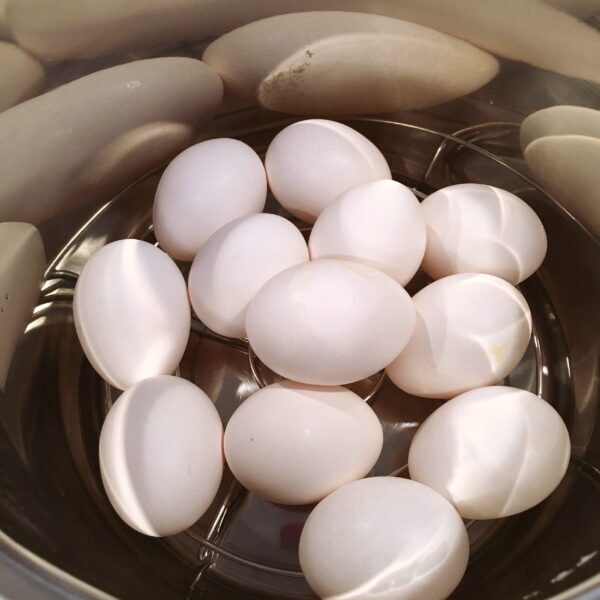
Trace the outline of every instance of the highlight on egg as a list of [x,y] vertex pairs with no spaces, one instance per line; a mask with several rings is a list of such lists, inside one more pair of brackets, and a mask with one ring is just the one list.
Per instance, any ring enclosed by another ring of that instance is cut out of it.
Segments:
[[240,217],[262,212],[266,201],[267,187],[266,174],[261,159],[251,147],[236,139],[218,138],[205,141],[191,146],[178,155],[166,168],[160,180],[156,193],[153,210],[154,233],[161,247],[176,260],[192,261],[203,244],[222,226]]
[[321,212],[314,225],[309,240],[309,248],[312,259],[329,258],[358,261],[383,271],[403,286],[407,284],[419,269],[425,251],[426,239],[425,221],[417,198],[409,188],[391,179],[383,179],[359,184],[343,192]]
[[156,375],[174,373],[187,347],[191,322],[191,313],[185,281],[177,266],[165,252],[144,241],[128,239],[110,243],[95,252],[85,265],[76,284],[73,301],[74,320],[79,340],[88,359],[97,372],[114,387],[123,390],[143,379]]
[[459,274],[443,278],[425,287],[412,298],[417,314],[415,329],[405,348],[386,370],[391,381],[404,391],[417,396],[446,399],[470,389],[498,383],[515,368],[525,353],[531,337],[532,325],[530,309],[524,297],[516,288],[500,278],[485,274]]
[[175,534],[189,528],[206,512],[217,493],[223,472],[222,429],[221,420],[213,403],[200,388],[185,380],[170,376],[158,376],[143,380],[122,393],[111,408],[101,430],[99,451],[102,480],[109,499],[114,509],[128,525],[141,533],[151,536],[166,536]]
[[532,275],[542,264],[547,250],[547,237],[542,223],[533,209],[517,196],[507,191],[492,186],[472,183],[465,183],[445,187],[428,196],[421,205],[427,228],[427,244],[422,268],[435,279],[458,273],[485,273],[498,276],[515,285]]
[[371,141],[354,129],[338,122],[321,119],[310,119],[293,123],[277,134],[268,147],[265,159],[265,166],[271,191],[280,204],[293,215],[308,223],[313,223],[324,208],[341,193],[359,183],[381,179],[391,179],[391,171],[382,153]]
[[428,417],[418,430],[411,444],[408,463],[411,478],[436,490],[454,505],[462,517],[470,519],[491,519],[509,516],[527,510],[545,499],[558,486],[566,472],[570,456],[569,433],[561,417],[552,406],[531,392],[504,386],[493,386],[472,390],[449,400]]
[[344,387],[322,387],[283,381],[266,387],[251,395],[238,407],[227,424],[224,440],[224,448],[227,464],[236,478],[253,493],[269,501],[291,505],[299,505],[317,502],[344,484],[363,477],[371,470],[379,457],[383,444],[383,432],[381,424],[371,407],[359,396]]
[[346,600],[361,600],[367,598],[377,598],[383,600],[442,600],[448,597],[460,581],[466,569],[469,555],[469,543],[466,529],[460,516],[448,501],[435,491],[417,482],[395,477],[373,477],[350,483],[338,489],[319,503],[308,517],[301,534],[299,550],[300,565],[309,585],[320,598],[342,598]]

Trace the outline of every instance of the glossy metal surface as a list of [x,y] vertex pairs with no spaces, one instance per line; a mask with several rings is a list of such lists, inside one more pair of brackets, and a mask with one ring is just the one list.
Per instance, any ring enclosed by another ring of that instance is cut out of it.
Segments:
[[[85,361],[74,330],[71,309],[72,289],[83,264],[96,249],[117,238],[136,237],[153,240],[150,222],[152,201],[160,173],[153,173],[127,189],[90,219],[70,241],[54,242],[59,250],[48,269],[40,302],[14,359],[5,393],[0,398],[0,527],[10,538],[0,537],[0,549],[21,563],[24,569],[51,578],[58,589],[77,597],[100,597],[103,592],[122,598],[313,598],[299,571],[297,548],[301,527],[311,507],[282,507],[248,494],[227,472],[216,501],[206,515],[190,531],[161,541],[139,535],[121,522],[108,503],[99,478],[97,447],[102,419],[119,392],[108,387]],[[387,157],[395,178],[414,188],[421,197],[444,185],[468,181],[483,182],[516,192],[537,210],[549,234],[549,254],[539,273],[520,285],[534,313],[534,336],[524,360],[509,377],[507,383],[542,394],[563,416],[571,431],[574,454],[566,479],[547,501],[522,515],[497,521],[469,523],[472,556],[467,575],[452,597],[488,599],[570,597],[593,590],[600,565],[600,439],[596,415],[600,345],[600,246],[528,176],[520,154],[517,127],[513,122],[487,122],[449,135],[415,124],[379,119],[358,118],[344,120],[374,141]],[[195,322],[179,374],[198,384],[213,399],[225,423],[244,398],[276,376],[253,359],[245,341],[221,338]],[[384,427],[385,447],[372,473],[404,475],[408,447],[415,429],[440,402],[406,396],[380,376],[358,383],[355,390],[370,400]],[[237,136],[263,154],[270,140],[289,120],[261,111],[246,111],[216,120],[205,136]],[[17,544],[93,587],[86,587],[49,568],[19,548]],[[428,281],[419,273],[408,287],[412,294]],[[277,211],[277,204],[270,198],[267,209]]]

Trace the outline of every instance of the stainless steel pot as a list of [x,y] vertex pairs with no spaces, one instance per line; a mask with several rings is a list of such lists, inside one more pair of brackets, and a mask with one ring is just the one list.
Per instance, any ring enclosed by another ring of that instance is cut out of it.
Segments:
[[[218,496],[208,513],[191,530],[164,540],[149,539],[128,528],[111,509],[100,482],[97,450],[100,424],[118,393],[101,380],[84,358],[74,330],[71,303],[74,285],[84,263],[95,250],[114,239],[137,237],[154,241],[150,217],[153,198],[161,168],[138,178],[135,173],[116,197],[104,197],[100,210],[88,206],[62,213],[41,224],[48,260],[41,294],[30,322],[16,350],[0,401],[0,594],[10,598],[158,598],[162,599],[313,598],[299,570],[297,551],[299,533],[310,508],[276,506],[249,494],[227,472]],[[384,117],[347,117],[340,119],[364,133],[385,153],[396,179],[410,186],[421,197],[442,186],[462,182],[483,182],[515,192],[536,210],[548,232],[549,252],[540,271],[520,286],[532,309],[535,335],[522,362],[507,380],[510,384],[539,393],[561,413],[571,432],[573,454],[566,478],[550,498],[535,508],[509,519],[468,523],[472,555],[467,574],[452,598],[488,600],[562,598],[600,598],[600,416],[598,412],[600,337],[600,245],[588,226],[579,222],[532,177],[519,146],[519,123],[525,115],[548,105],[570,103],[600,107],[600,87],[506,60],[498,77],[479,92],[432,109],[404,112]],[[197,383],[212,398],[225,422],[246,396],[276,377],[253,356],[244,342],[224,340],[195,321],[179,374]],[[404,475],[408,446],[416,428],[440,403],[407,396],[380,377],[357,384],[383,422],[385,437],[384,451],[372,474]],[[260,109],[225,111],[202,131],[200,138],[227,136],[242,139],[263,155],[271,138],[294,118]],[[54,66],[54,79],[71,78],[97,66],[89,62]],[[414,292],[427,282],[420,273],[409,286]],[[266,210],[281,211],[272,197]]]

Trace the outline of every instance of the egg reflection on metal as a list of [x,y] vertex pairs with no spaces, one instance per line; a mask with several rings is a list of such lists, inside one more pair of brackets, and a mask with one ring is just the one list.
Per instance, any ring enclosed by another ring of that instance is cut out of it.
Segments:
[[103,425],[100,437],[100,465],[103,484],[113,507],[124,521],[139,532],[152,536],[167,536],[183,531],[195,523],[210,506],[220,485],[223,469],[222,437],[223,431],[220,418],[212,402],[203,391],[188,381],[173,376],[159,376],[146,379],[125,391],[110,409]]
[[369,140],[357,131],[341,123],[320,119],[295,122],[278,133],[268,147],[265,162],[269,185],[273,194],[282,206],[295,216],[309,223],[313,223],[324,208],[334,200],[338,195],[356,184],[381,179],[391,179],[390,169],[380,150]]
[[515,368],[526,351],[532,331],[532,324],[530,310],[525,299],[517,289],[502,279],[488,274],[459,274],[443,278],[427,286],[413,297],[417,315],[414,334],[398,358],[387,367],[387,374],[394,383],[404,391],[418,396],[434,398],[449,398],[473,388],[498,383]]
[[413,331],[415,322],[415,310],[409,295],[398,283],[382,272],[357,262],[322,259],[292,267],[274,277],[261,288],[250,304],[247,312],[246,327],[249,342],[256,354],[270,369],[287,378],[304,383],[322,385],[344,385],[370,376],[382,369],[398,355],[407,343]]
[[426,238],[425,221],[417,198],[409,188],[393,180],[378,180],[357,185],[342,193],[319,215],[310,235],[309,248],[312,259],[333,258],[357,261],[381,270],[403,285],[407,284],[419,268],[425,251]]
[[162,248],[177,260],[192,261],[204,242],[222,226],[240,217],[261,212],[265,205],[267,189],[266,175],[261,159],[251,147],[236,139],[223,138],[209,140],[189,147],[171,162],[163,174],[156,192],[153,214],[154,229],[156,237]]
[[458,273],[485,273],[498,276],[514,284],[521,282],[535,272],[541,264],[546,253],[547,241],[545,230],[538,216],[526,203],[512,193],[487,185],[468,183],[446,187],[435,192],[426,198],[421,205],[427,228],[427,244],[422,268],[435,279]]
[[447,500],[435,491],[417,482],[393,477],[374,477],[350,483],[340,488],[319,503],[309,516],[301,535],[299,551],[300,564],[308,583],[320,598],[351,600],[374,598],[381,600],[444,600],[458,584],[466,569],[469,553],[469,544],[466,529],[459,515]]
[[559,484],[567,469],[570,453],[569,434],[563,421],[555,409],[539,397],[529,392],[509,387],[493,386],[473,390],[460,395],[444,404],[431,415],[418,430],[410,447],[409,470],[412,478],[436,490],[451,502],[465,519],[490,519],[508,516],[528,509],[545,499]]
[[124,389],[149,376],[173,373],[182,357],[189,337],[191,314],[185,281],[175,263],[163,251],[144,241],[129,239],[109,243],[94,254],[85,265],[76,285],[73,303],[74,320],[79,339],[87,358],[101,376],[116,388]]

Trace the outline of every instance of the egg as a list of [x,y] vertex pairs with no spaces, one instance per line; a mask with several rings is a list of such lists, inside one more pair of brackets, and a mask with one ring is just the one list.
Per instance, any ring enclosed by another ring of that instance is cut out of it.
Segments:
[[526,351],[532,331],[531,313],[526,301],[517,289],[502,279],[487,274],[458,274],[441,279],[425,287],[412,298],[418,315],[412,337],[402,352],[387,368],[387,374],[393,382],[404,391],[418,396],[434,398],[450,398],[469,389],[498,383],[515,368]]
[[120,517],[131,527],[144,534],[152,536],[167,536],[183,531],[195,523],[210,506],[218,490],[223,473],[222,424],[214,405],[205,393],[192,383],[172,376],[158,376],[143,380],[123,393],[111,408],[102,427],[99,447],[101,476],[109,500]]
[[177,156],[166,168],[160,180],[156,193],[153,211],[154,232],[161,247],[176,259],[191,262],[204,242],[222,226],[238,218],[263,211],[266,200],[267,187],[265,171],[261,160],[251,147],[236,139],[220,138],[205,141],[190,147]]
[[259,390],[244,401],[235,412],[228,423],[225,432],[224,447],[227,464],[236,478],[253,493],[269,501],[291,505],[299,505],[317,502],[344,484],[363,477],[370,471],[379,457],[383,443],[383,429],[375,413],[361,397],[343,387],[323,387],[283,381]]
[[566,472],[570,455],[569,433],[562,419],[555,409],[539,397],[527,391],[503,386],[492,386],[469,391],[450,400],[430,415],[416,433],[409,451],[409,469],[411,478],[436,490],[451,502],[463,517],[469,519],[491,519],[508,516],[527,510],[545,499],[558,485]]
[[383,155],[374,144],[356,130],[337,122],[319,119],[311,119],[294,123],[277,134],[268,147],[265,160],[265,166],[271,191],[282,206],[304,222],[313,223],[322,210],[341,193],[357,184],[378,179],[391,179],[390,169]]
[[187,345],[191,322],[191,314],[185,281],[181,273],[169,256],[151,244],[138,240],[128,239],[109,243],[93,254],[82,270],[75,288],[73,306],[75,326],[82,347],[90,363],[103,378],[116,388],[125,389],[137,382],[150,376],[173,373],[180,361]]
[[535,272],[543,262],[547,248],[547,238],[543,225],[534,211],[521,199],[508,191],[482,184],[466,183],[451,186],[438,190],[426,198],[421,205],[427,228],[427,244],[422,267],[434,279],[457,273],[485,273],[498,276],[514,284],[521,282]]
[[388,178],[357,185],[341,193],[331,204],[327,205],[316,220],[309,239],[310,258],[332,258],[355,260],[381,270],[403,285],[409,282],[420,266],[425,251],[426,235],[425,224],[417,197],[405,186]]
[[305,383],[321,385],[341,385],[363,379],[382,369],[394,359],[404,347],[412,333],[415,322],[415,309],[409,296],[398,283],[380,271],[356,262],[322,259],[292,267],[275,276],[261,288],[249,305],[246,320],[246,329],[249,342],[256,354],[269,368],[286,378]]
[[247,306],[261,286],[278,273],[292,266],[308,261],[308,251],[306,243],[300,231],[288,220],[272,214],[258,214],[238,219],[218,230],[202,247],[193,262],[188,281],[191,303],[197,315],[210,329],[224,336],[241,338],[246,336],[245,322]]
[[374,598],[378,600],[444,600],[458,584],[466,570],[469,553],[469,544],[466,529],[460,517],[451,504],[435,491],[419,483],[405,479],[390,477],[375,477],[350,483],[338,489],[319,503],[309,516],[301,534],[299,550],[300,565],[309,585],[320,598],[355,600]]

